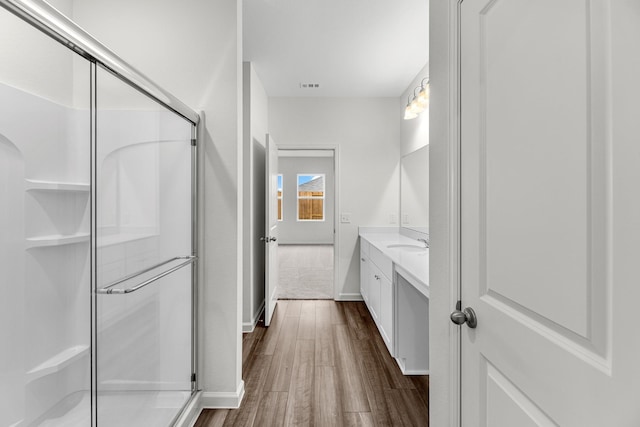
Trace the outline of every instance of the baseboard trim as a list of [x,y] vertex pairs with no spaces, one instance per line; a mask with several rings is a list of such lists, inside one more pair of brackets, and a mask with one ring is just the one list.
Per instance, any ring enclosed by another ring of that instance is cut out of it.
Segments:
[[242,332],[245,333],[252,333],[257,325],[262,314],[264,310],[265,305],[264,300],[263,300],[259,308],[254,315],[251,321],[252,322],[243,322],[242,327]]
[[208,392],[198,391],[189,403],[174,425],[176,427],[194,427],[203,409],[235,409],[239,408],[245,393],[244,385],[244,381],[241,381],[236,392]]
[[423,376],[426,375],[430,375],[430,371],[428,370],[405,370],[407,371],[403,372],[403,375],[410,376],[414,376],[419,375]]
[[405,359],[401,358],[395,357],[396,362],[398,365],[403,375],[430,375],[430,370],[428,369],[407,369],[405,363]]
[[239,408],[245,393],[244,385],[244,381],[241,381],[236,392],[209,392],[203,391],[200,398],[201,406],[202,408],[213,409],[235,409]]
[[338,297],[334,300],[338,301],[363,301],[362,295],[359,293],[340,293]]

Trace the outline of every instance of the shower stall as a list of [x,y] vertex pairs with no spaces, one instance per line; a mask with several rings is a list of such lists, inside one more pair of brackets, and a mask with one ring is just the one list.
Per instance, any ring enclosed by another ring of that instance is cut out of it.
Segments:
[[0,427],[61,426],[169,426],[174,424],[197,390],[195,348],[197,233],[196,202],[197,114],[135,70],[43,0],[0,0],[0,235],[0,273],[2,290],[0,313]]

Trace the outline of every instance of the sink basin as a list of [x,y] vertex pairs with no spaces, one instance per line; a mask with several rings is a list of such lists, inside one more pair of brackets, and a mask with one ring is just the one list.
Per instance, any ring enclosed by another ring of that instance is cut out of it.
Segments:
[[423,252],[427,250],[425,249],[428,249],[423,246],[408,244],[392,244],[387,246],[387,248],[393,249],[397,249],[405,251],[418,252]]

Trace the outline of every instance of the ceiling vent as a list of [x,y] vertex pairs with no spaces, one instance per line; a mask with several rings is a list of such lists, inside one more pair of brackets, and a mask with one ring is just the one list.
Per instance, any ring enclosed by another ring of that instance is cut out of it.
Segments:
[[319,83],[301,83],[303,82],[299,83],[299,87],[302,89],[317,89],[321,86],[320,85]]

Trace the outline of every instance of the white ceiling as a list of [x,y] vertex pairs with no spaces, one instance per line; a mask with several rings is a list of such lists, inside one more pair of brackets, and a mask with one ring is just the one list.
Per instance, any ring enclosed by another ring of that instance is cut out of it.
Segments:
[[[428,0],[243,0],[243,59],[252,63],[269,96],[391,97],[399,97],[428,61]],[[302,89],[299,83],[318,83],[320,88]]]

